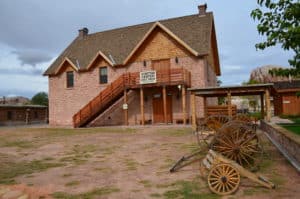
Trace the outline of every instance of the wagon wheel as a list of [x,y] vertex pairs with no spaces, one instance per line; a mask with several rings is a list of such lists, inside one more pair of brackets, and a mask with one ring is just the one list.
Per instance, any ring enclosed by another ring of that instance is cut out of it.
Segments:
[[219,195],[227,195],[233,193],[238,189],[240,182],[240,175],[236,168],[235,168],[229,164],[221,163],[222,164],[218,164],[212,168],[209,172],[208,177],[208,184],[211,191]]
[[252,121],[250,117],[248,115],[244,114],[239,114],[235,115],[232,119],[234,121],[240,121],[248,123],[252,123]]
[[240,122],[235,122],[233,121],[227,124],[226,124],[218,131],[213,140],[211,144],[211,148],[216,151],[228,158],[235,161],[239,164],[245,167],[254,169],[260,161],[262,156],[262,149],[259,143],[259,139],[256,133],[253,129],[246,125]]
[[213,115],[208,117],[207,117],[205,121],[207,127],[212,130],[216,131],[222,127],[223,125],[229,121],[229,117],[225,115]]

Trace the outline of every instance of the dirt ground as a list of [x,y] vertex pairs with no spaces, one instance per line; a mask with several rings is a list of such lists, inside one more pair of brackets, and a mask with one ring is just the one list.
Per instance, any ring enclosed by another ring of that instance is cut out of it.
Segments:
[[[61,129],[42,127],[44,128],[0,128],[0,184],[21,184],[42,189],[55,198],[120,198],[124,199],[161,198],[223,198],[209,192],[205,178],[200,178],[199,164],[195,163],[175,173],[169,173],[170,167],[183,155],[198,149],[197,141],[190,128],[174,126],[155,126],[130,128],[122,127],[79,129]],[[258,171],[277,185],[275,190],[266,189],[245,178],[241,178],[241,185],[234,195],[222,197],[226,198],[300,198],[300,181],[299,174],[261,133],[264,150],[263,160]],[[204,146],[202,157],[206,154],[207,150]]]

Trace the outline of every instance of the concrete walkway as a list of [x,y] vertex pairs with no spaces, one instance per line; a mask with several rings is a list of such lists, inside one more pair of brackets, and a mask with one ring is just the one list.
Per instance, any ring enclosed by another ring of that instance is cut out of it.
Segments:
[[271,123],[277,124],[280,123],[288,123],[286,124],[291,123],[292,123],[294,122],[288,119],[281,118],[276,116],[275,116],[271,118]]

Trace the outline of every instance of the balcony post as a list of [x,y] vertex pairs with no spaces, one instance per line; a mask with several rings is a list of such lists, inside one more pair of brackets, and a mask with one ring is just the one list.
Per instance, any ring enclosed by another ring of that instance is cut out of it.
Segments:
[[182,107],[183,121],[184,126],[186,123],[186,92],[185,85],[182,85]]
[[192,116],[192,126],[195,131],[197,129],[196,120],[196,109],[195,94],[193,93],[191,93],[191,102]]
[[127,107],[123,107],[124,109],[124,124],[127,125],[128,125],[128,108],[127,99],[128,101],[127,96],[127,91],[128,90],[124,89],[124,105],[126,106],[127,104]]
[[144,96],[143,87],[141,87],[140,90],[140,104],[141,118],[141,124],[144,125],[145,124],[144,109]]
[[167,101],[166,96],[167,98],[166,93],[166,86],[164,85],[162,89],[163,97],[163,105],[164,119],[164,123],[168,124],[167,123]]

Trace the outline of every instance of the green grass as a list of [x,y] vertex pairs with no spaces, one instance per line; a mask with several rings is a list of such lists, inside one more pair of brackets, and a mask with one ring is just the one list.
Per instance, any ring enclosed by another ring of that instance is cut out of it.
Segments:
[[297,125],[286,125],[288,124],[280,125],[283,127],[289,131],[290,131],[298,135],[300,135],[300,123]]
[[279,125],[291,132],[296,133],[294,134],[300,135],[300,117],[298,116],[280,116],[283,118],[288,119],[294,122],[295,123],[287,124],[289,123],[279,124]]
[[143,180],[139,181],[139,183],[143,184],[145,188],[153,187],[152,186],[152,185],[150,181],[148,180]]
[[171,128],[167,129],[157,129],[155,132],[162,135],[173,136],[185,136],[189,134],[192,134],[193,130],[190,128]]
[[2,139],[0,143],[0,147],[13,147],[24,148],[24,149],[28,148],[32,148],[36,147],[36,145],[33,141],[17,140],[10,141],[8,140]]
[[137,162],[133,159],[125,159],[124,162],[125,166],[126,164],[127,170],[136,170],[138,165],[139,165],[138,162]]
[[258,120],[263,119],[261,115],[261,112],[253,112],[246,114],[250,117],[254,118]]
[[21,175],[30,174],[37,172],[44,171],[50,168],[63,166],[64,165],[60,163],[46,162],[48,161],[34,160],[29,162],[25,161],[17,162],[11,161],[8,157],[4,157],[4,156],[0,154],[0,184],[14,184],[15,182],[14,178]]
[[216,199],[220,198],[218,195],[208,192],[207,187],[201,187],[199,181],[194,180],[192,181],[179,181],[169,184],[162,184],[155,186],[158,188],[169,189],[162,194],[163,198],[168,199]]
[[75,165],[79,165],[87,162],[90,157],[92,157],[94,151],[95,152],[97,150],[97,146],[95,145],[81,145],[75,144],[77,145],[74,145],[71,151],[66,154],[67,155],[59,160],[62,162],[67,162]]
[[98,188],[88,192],[80,194],[70,194],[62,192],[57,192],[51,195],[55,198],[58,199],[89,199],[98,198],[101,196],[108,195],[117,192],[121,191],[119,189],[114,187],[108,187],[110,186],[106,187]]
[[76,186],[80,184],[80,181],[74,180],[76,181],[71,181],[65,184],[65,186]]

